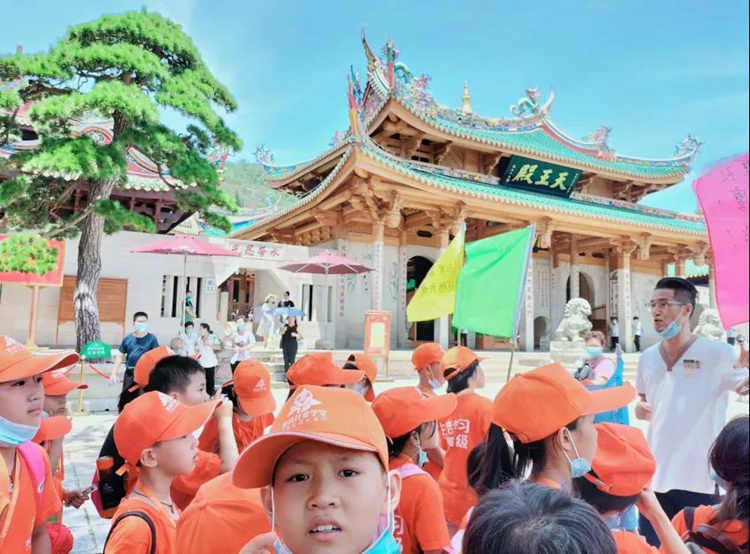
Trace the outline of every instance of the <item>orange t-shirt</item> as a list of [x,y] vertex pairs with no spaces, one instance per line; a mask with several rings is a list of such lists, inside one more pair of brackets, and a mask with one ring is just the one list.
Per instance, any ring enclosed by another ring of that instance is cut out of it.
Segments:
[[[403,479],[399,504],[395,511],[394,536],[401,545],[403,554],[418,554],[424,551],[441,550],[450,545],[450,537],[445,521],[442,495],[437,484],[429,474],[416,474]],[[415,463],[405,455],[390,459],[389,466],[392,471],[408,463]]]
[[[731,520],[722,524],[717,528],[728,536],[727,537],[735,544],[739,546],[747,543],[749,539],[749,533],[748,526],[740,520]],[[695,531],[698,526],[702,524],[707,524],[717,515],[714,506],[703,505],[695,508],[694,513],[692,530]],[[683,539],[687,541],[688,531],[687,526],[685,521],[684,510],[682,510],[672,519],[672,524]],[[713,550],[703,548],[707,554],[714,554]]]
[[232,473],[224,473],[201,486],[191,504],[181,515],[177,525],[177,552],[182,553],[194,552],[202,554],[221,554],[239,552],[243,546],[256,536],[271,531],[271,524],[262,502],[259,489],[242,489],[232,485]]
[[[11,493],[11,502],[0,517],[0,530],[7,528],[7,533],[4,538],[0,537],[0,551],[18,554],[31,552],[31,539],[34,529],[43,524],[51,517],[62,510],[60,499],[55,489],[55,483],[50,471],[49,460],[45,451],[39,445],[35,445],[43,455],[45,466],[45,477],[41,497],[41,508],[37,513],[37,507],[39,496],[34,486],[33,477],[21,454],[17,450],[15,463],[18,468],[17,472],[13,470],[14,475],[18,475],[15,485],[17,492],[15,496]],[[12,519],[8,523],[5,518],[10,514]]]
[[[122,500],[112,519],[112,523],[122,514],[128,512],[144,512],[154,524],[156,544],[156,554],[176,554],[176,520],[172,519],[165,510],[154,506],[150,503],[135,497],[130,496]],[[137,516],[130,516],[121,520],[112,531],[104,549],[104,554],[149,554],[151,546],[152,534],[147,522]]]
[[[241,452],[256,439],[264,434],[264,430],[274,422],[274,416],[272,413],[266,414],[244,421],[240,419],[237,413],[234,413],[232,417],[232,424],[235,438],[239,452]],[[219,449],[219,441],[218,424],[215,418],[210,418],[206,424],[200,436],[198,446],[200,450],[218,453]]]
[[644,538],[635,532],[620,530],[613,530],[612,533],[616,546],[618,554],[647,554],[658,553],[659,549],[648,544]]
[[177,506],[180,510],[184,510],[190,503],[197,492],[201,485],[218,476],[221,472],[221,458],[216,454],[202,450],[198,450],[198,456],[195,467],[191,473],[184,475],[179,475],[173,479],[171,487],[171,496]]
[[485,440],[491,423],[492,404],[490,400],[472,392],[457,395],[457,408],[449,417],[440,421],[441,443],[446,452],[444,466],[439,482],[443,496],[446,519],[457,526],[469,508],[477,503],[477,495],[469,485],[466,472],[467,458],[472,449]]

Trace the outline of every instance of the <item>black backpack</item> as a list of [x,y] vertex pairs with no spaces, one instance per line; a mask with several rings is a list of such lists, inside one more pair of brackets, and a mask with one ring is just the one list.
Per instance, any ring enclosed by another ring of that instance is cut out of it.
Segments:
[[113,426],[106,437],[99,454],[99,458],[106,457],[111,457],[113,460],[113,467],[112,471],[108,471],[106,477],[100,474],[96,467],[92,485],[96,488],[91,498],[101,518],[107,519],[111,518],[119,505],[120,501],[125,497],[127,488],[125,477],[114,473],[125,463],[124,459],[117,450],[113,436]]
[[122,514],[115,519],[105,540],[104,550],[106,550],[106,545],[113,531],[120,521],[127,517],[136,517],[144,520],[150,529],[151,539],[151,543],[150,554],[156,554],[156,534],[155,525],[145,512],[135,511],[130,511]]
[[734,544],[728,535],[722,531],[706,524],[700,524],[693,530],[695,507],[688,507],[684,509],[684,516],[688,535],[685,541],[688,546],[697,546],[701,548],[700,552],[704,552],[706,548],[711,550],[719,554],[746,554],[748,551],[748,542],[741,545]]

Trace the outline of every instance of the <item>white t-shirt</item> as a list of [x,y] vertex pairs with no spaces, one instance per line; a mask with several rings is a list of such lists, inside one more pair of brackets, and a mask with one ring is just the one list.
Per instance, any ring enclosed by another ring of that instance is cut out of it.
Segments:
[[[234,336],[233,345],[236,347],[249,346],[253,346],[256,341],[254,334],[246,327],[243,334],[239,334],[239,333]],[[251,357],[249,349],[244,351],[235,351],[229,363],[233,363],[247,359]]]
[[731,347],[725,343],[699,337],[669,371],[660,351],[658,343],[645,350],[638,359],[637,392],[645,395],[652,408],[652,416],[648,433],[648,440],[657,464],[652,484],[654,491],[663,493],[673,489],[712,494],[716,487],[710,477],[707,457],[711,444],[725,425],[729,391],[736,389],[748,375],[747,368],[732,368],[735,358]]
[[642,323],[640,320],[634,320],[633,323],[633,335],[635,335],[639,336],[643,334],[643,330]]
[[609,324],[610,336],[613,337],[619,338],[619,323],[616,321]]
[[201,337],[199,344],[198,342],[200,356],[199,361],[202,367],[207,368],[216,367],[218,364],[216,353],[211,346],[220,346],[221,344],[217,337],[212,333],[208,335],[205,343]]

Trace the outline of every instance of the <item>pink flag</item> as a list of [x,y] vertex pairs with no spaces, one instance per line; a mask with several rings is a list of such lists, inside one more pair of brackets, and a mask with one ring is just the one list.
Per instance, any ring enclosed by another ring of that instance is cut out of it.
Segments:
[[713,256],[716,296],[719,311],[723,326],[726,328],[750,321],[750,301],[748,292],[750,276],[749,249],[749,217],[750,188],[748,178],[749,154],[745,153],[729,161],[722,163],[694,182],[693,186],[700,203],[707,225]]

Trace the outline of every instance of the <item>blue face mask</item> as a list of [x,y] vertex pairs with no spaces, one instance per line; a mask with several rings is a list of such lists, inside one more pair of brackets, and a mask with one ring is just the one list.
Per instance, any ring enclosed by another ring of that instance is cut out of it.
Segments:
[[676,321],[672,321],[665,329],[661,331],[657,331],[658,335],[664,340],[668,340],[678,335],[681,331],[681,325],[677,324]]
[[601,347],[586,347],[587,352],[589,359],[595,359],[601,356],[603,352],[603,348]]
[[0,416],[0,446],[7,447],[16,447],[33,439],[39,429],[39,425],[34,426],[16,423],[8,420]]
[[424,466],[427,462],[429,459],[428,455],[425,451],[420,448],[418,456],[417,464],[420,468]]
[[577,478],[582,477],[591,471],[591,467],[590,462],[580,456],[572,436],[569,431],[567,431],[575,453],[576,458],[572,460],[564,450],[563,452],[570,465],[571,478]]
[[245,324],[243,323],[238,323],[237,326],[237,330],[239,331],[243,331],[245,327]]
[[395,539],[392,532],[392,527],[387,527],[373,544],[362,553],[371,554],[400,554],[402,551],[401,547]]
[[142,333],[147,331],[148,327],[148,323],[146,322],[136,322],[134,327],[137,332],[141,332]]

